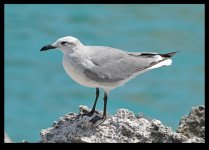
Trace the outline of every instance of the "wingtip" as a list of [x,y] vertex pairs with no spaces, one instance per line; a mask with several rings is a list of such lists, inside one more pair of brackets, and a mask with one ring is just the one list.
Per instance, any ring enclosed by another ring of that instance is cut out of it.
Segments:
[[182,52],[180,51],[175,51],[177,52],[173,52],[175,53]]
[[171,57],[175,55],[177,53],[181,51],[176,51],[174,52],[167,53],[165,54],[161,54],[162,57]]
[[176,51],[174,52],[168,53],[171,57],[175,55],[177,53],[181,51]]

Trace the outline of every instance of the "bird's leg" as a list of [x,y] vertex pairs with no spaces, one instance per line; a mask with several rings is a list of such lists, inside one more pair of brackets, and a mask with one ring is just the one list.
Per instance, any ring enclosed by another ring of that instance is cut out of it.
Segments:
[[93,107],[89,114],[94,114],[97,102],[99,95],[99,88],[96,88],[96,96]]
[[103,112],[103,116],[101,117],[97,115],[90,120],[90,122],[95,123],[100,120],[103,120],[98,124],[100,124],[104,122],[106,118],[106,111],[107,103],[108,95],[107,97],[107,92],[104,92],[104,99],[103,97],[104,103]]
[[83,114],[81,115],[82,117],[85,116],[89,116],[89,117],[93,115],[95,112],[95,110],[97,102],[99,95],[99,88],[96,88],[96,97],[91,111]]
[[104,100],[103,98],[104,102],[103,115],[102,119],[106,119],[106,113],[107,101],[108,97],[106,91],[104,94]]

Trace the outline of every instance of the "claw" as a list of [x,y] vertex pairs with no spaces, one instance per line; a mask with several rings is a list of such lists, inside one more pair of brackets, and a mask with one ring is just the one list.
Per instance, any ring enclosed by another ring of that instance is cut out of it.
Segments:
[[103,118],[97,115],[96,115],[89,121],[92,122],[94,124],[98,121],[103,119]]
[[87,116],[90,117],[94,115],[95,114],[99,114],[99,112],[95,110],[94,112],[92,111],[91,111],[87,113],[85,113],[80,115],[82,119],[83,116]]
[[97,115],[96,115],[88,122],[90,122],[96,125],[97,126],[103,123],[106,119],[106,117],[101,117]]

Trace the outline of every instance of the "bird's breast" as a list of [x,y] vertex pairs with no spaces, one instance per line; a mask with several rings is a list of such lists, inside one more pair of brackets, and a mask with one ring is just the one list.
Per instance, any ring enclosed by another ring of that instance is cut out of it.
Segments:
[[64,56],[63,59],[63,66],[67,74],[75,81],[80,84],[84,86],[91,87],[97,87],[96,83],[95,83],[91,81],[86,77],[84,73],[84,69],[81,64],[79,59],[75,57]]

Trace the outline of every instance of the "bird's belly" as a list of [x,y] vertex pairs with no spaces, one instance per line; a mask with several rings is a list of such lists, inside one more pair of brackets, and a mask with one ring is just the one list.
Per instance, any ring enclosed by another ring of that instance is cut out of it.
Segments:
[[63,59],[63,66],[67,74],[75,81],[80,84],[84,86],[91,87],[98,87],[99,85],[95,82],[87,78],[83,72],[84,71],[82,67],[71,59],[65,60],[67,59]]

